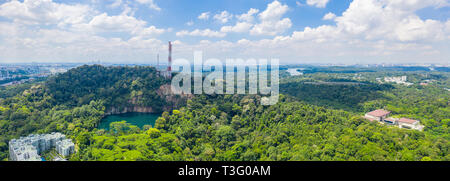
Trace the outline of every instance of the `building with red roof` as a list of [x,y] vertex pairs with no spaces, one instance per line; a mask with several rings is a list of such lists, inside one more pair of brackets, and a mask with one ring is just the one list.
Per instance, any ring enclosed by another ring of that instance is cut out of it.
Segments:
[[406,118],[402,118],[398,120],[397,123],[399,127],[400,128],[413,129],[417,130],[422,131],[424,127],[425,126],[421,125],[419,120],[417,120]]
[[422,131],[424,127],[425,126],[421,125],[419,120],[417,120],[406,118],[397,118],[389,117],[391,112],[386,110],[380,109],[373,111],[365,114],[364,118],[370,121],[378,121],[379,123],[386,124],[395,125],[399,127],[400,128],[412,129]]
[[365,118],[372,121],[375,120],[382,122],[383,120],[389,116],[391,112],[386,110],[380,109],[373,111],[365,114]]

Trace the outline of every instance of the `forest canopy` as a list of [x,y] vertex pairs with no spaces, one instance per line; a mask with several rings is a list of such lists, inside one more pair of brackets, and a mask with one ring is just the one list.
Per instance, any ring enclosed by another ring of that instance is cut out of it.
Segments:
[[[449,92],[440,88],[438,83],[429,87],[380,84],[373,81],[360,81],[347,79],[323,78],[330,75],[314,74],[302,80],[282,79],[280,101],[274,106],[264,106],[259,104],[261,97],[257,95],[197,95],[186,101],[185,106],[164,112],[153,127],[148,125],[141,128],[125,122],[112,122],[109,130],[97,129],[98,125],[110,107],[119,105],[126,106],[132,104],[142,106],[150,106],[162,111],[167,100],[158,95],[158,89],[170,81],[160,76],[154,68],[141,66],[129,67],[106,67],[97,65],[79,67],[50,78],[45,82],[8,90],[8,94],[0,99],[0,159],[8,160],[8,140],[33,133],[62,132],[75,142],[77,152],[71,156],[69,160],[165,160],[169,161],[180,160],[217,160],[230,161],[247,160],[251,161],[274,160],[288,161],[301,160],[449,160],[449,129],[450,123]],[[382,125],[362,119],[362,113],[370,110],[384,108],[397,115],[418,119],[426,126],[423,132]],[[322,82],[342,82],[337,85]],[[368,75],[377,74],[368,71]]]

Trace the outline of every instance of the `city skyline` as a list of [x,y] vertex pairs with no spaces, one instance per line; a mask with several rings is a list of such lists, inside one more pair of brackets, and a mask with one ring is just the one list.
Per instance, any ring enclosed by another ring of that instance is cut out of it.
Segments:
[[411,1],[403,0],[392,1],[386,0],[347,0],[343,1],[331,0],[263,0],[235,1],[227,0],[212,2],[201,0],[195,2],[168,0],[109,0],[105,1],[91,0],[76,1],[68,0],[29,0],[19,1],[0,0],[0,63],[29,63],[33,62],[52,63],[85,63],[99,61],[106,63],[139,63],[154,64],[159,53],[161,62],[165,62],[167,54],[167,42],[172,40],[174,58],[192,59],[194,51],[203,51],[204,59],[213,58],[225,59],[230,58],[279,58],[281,64],[327,63],[344,64],[418,63],[428,64],[435,63],[448,64],[450,41],[450,4],[448,0]]

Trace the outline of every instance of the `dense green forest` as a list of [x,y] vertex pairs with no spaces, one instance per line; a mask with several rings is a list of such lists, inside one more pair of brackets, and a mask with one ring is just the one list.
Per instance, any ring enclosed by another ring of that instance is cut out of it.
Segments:
[[167,102],[160,96],[156,92],[160,86],[167,83],[167,80],[158,76],[156,70],[151,67],[107,67],[96,65],[91,66],[84,66],[72,69],[66,73],[52,77],[43,83],[38,83],[32,86],[28,84],[20,85],[15,88],[9,88],[4,90],[0,90],[3,96],[0,100],[0,159],[6,159],[8,148],[7,144],[8,140],[33,133],[48,133],[56,131],[72,135],[77,135],[78,133],[91,131],[95,129],[109,107],[125,107],[132,104],[140,106],[151,106],[156,112],[163,111],[163,107],[172,104]]
[[88,136],[91,141],[84,151],[78,152],[74,159],[79,160],[223,160],[390,160],[448,160],[448,140],[441,137],[434,137],[421,132],[396,128],[387,128],[377,123],[368,122],[357,116],[344,111],[332,110],[289,100],[283,97],[280,103],[274,106],[266,107],[257,104],[259,98],[255,96],[244,97],[227,95],[214,97],[206,96],[199,96],[190,101],[187,107],[180,110],[173,110],[172,114],[166,113],[157,121],[156,127],[141,131],[123,123],[115,128],[122,131],[101,132],[93,133]]
[[330,108],[341,109],[358,112],[364,111],[363,103],[385,97],[384,96],[381,91],[393,89],[391,85],[379,85],[371,83],[337,82],[289,82],[280,85],[280,92],[300,99],[311,104],[330,107]]
[[162,85],[168,82],[164,79],[157,75],[156,69],[148,67],[105,67],[98,65],[92,66],[84,66],[71,70],[66,73],[49,79],[45,84],[46,91],[54,99],[54,105],[58,105],[63,104],[71,107],[84,105],[93,100],[104,100],[106,106],[114,106],[118,105],[125,106],[130,103],[128,101],[133,97],[139,97],[139,106],[152,106],[161,111],[165,101],[157,95],[156,90]]
[[[146,126],[142,129],[124,122],[111,123],[109,131],[96,129],[99,122],[111,106],[131,104],[130,100],[137,97],[139,105],[159,107],[161,111],[164,104],[169,104],[156,92],[160,86],[169,83],[166,79],[158,76],[155,68],[143,67],[106,67],[95,65],[76,68],[25,89],[17,89],[17,95],[6,96],[0,100],[0,159],[6,160],[8,156],[8,140],[32,133],[47,133],[55,131],[64,133],[74,140],[77,152],[69,160],[252,160],[445,160],[449,160],[450,93],[440,87],[448,83],[448,75],[442,74],[432,78],[437,81],[429,86],[404,86],[378,83],[374,80],[377,76],[389,74],[391,72],[368,72],[362,73],[366,80],[338,77],[354,75],[337,73],[315,73],[300,78],[294,77],[282,79],[280,89],[283,94],[277,104],[272,106],[261,106],[258,95],[198,95],[187,101],[185,106],[163,113],[154,127]],[[379,108],[389,109],[395,114],[420,119],[426,127],[423,132],[386,126],[364,120],[360,117],[366,111]],[[421,74],[417,74],[415,81],[422,81]]]

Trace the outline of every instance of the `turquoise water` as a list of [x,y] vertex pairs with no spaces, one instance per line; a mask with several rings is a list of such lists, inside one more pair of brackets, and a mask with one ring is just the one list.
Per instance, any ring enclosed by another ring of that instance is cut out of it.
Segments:
[[102,129],[109,130],[110,126],[110,123],[115,122],[119,122],[125,120],[126,122],[139,127],[139,128],[143,128],[144,125],[149,125],[154,126],[155,124],[156,119],[162,115],[160,114],[140,113],[124,113],[126,114],[109,115],[102,119],[99,125],[98,129]]

